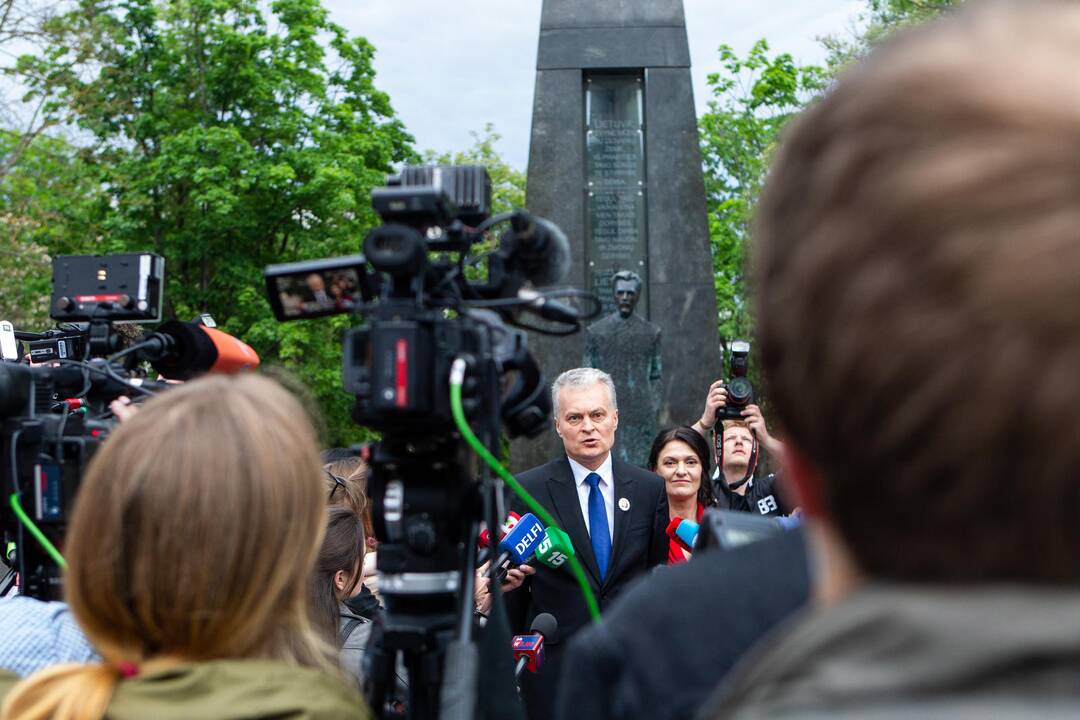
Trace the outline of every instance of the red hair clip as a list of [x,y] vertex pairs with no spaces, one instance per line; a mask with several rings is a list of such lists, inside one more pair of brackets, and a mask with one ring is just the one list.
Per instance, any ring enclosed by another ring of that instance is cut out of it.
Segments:
[[139,669],[136,663],[129,661],[118,661],[113,664],[123,678],[129,678],[138,675]]

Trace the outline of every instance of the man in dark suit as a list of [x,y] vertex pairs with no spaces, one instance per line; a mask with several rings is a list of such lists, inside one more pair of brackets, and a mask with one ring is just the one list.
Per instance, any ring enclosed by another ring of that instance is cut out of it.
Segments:
[[[593,368],[578,368],[559,375],[552,387],[556,432],[562,440],[566,455],[521,474],[518,479],[537,501],[549,510],[569,536],[602,611],[633,580],[667,559],[668,506],[663,481],[656,475],[613,458],[611,451],[619,421],[614,384],[607,373]],[[545,662],[539,673],[522,678],[522,693],[531,719],[552,717],[562,650],[567,640],[591,620],[579,587],[567,569],[553,570],[540,566],[521,588],[507,596],[515,633],[526,633],[534,616],[550,612],[558,622],[557,637],[545,639]],[[519,500],[515,510],[526,512]]]

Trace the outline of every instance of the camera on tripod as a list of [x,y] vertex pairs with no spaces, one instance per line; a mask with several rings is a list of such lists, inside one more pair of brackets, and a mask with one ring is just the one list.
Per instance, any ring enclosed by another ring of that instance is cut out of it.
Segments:
[[0,361],[0,460],[6,480],[0,527],[6,541],[15,543],[16,557],[6,559],[19,569],[23,594],[44,599],[61,598],[60,570],[47,548],[27,532],[25,519],[16,516],[21,510],[50,543],[61,541],[72,501],[88,461],[113,428],[114,421],[101,417],[109,401],[130,390],[129,378],[99,358],[120,349],[120,339],[112,329],[114,323],[159,320],[163,285],[163,258],[149,252],[106,256],[59,256],[54,258],[51,315],[63,328],[37,333],[11,331],[14,337],[28,342],[30,365]]
[[[363,321],[344,336],[343,386],[355,399],[352,415],[356,422],[382,433],[382,439],[364,450],[370,469],[368,485],[380,547],[378,555],[379,585],[386,607],[385,633],[374,649],[370,700],[377,715],[393,705],[395,663],[400,655],[410,674],[408,706],[412,717],[437,717],[444,698],[463,697],[462,692],[444,689],[440,679],[444,656],[470,646],[473,631],[472,590],[480,522],[496,528],[505,512],[500,485],[477,475],[451,406],[451,365],[464,363],[466,370],[461,394],[465,420],[486,448],[497,455],[503,430],[511,437],[537,435],[548,427],[551,407],[543,375],[527,349],[526,329],[567,335],[600,310],[596,299],[591,313],[582,313],[530,288],[557,284],[569,269],[569,244],[557,226],[520,210],[490,218],[491,182],[483,166],[409,166],[372,193],[372,205],[384,222],[366,235],[360,255],[267,267],[264,273],[270,302],[278,319],[285,321],[345,313],[357,313]],[[508,222],[497,248],[478,259],[469,254],[490,228]],[[465,269],[479,260],[486,260],[486,281],[469,281]],[[525,312],[556,323],[545,327],[523,323]],[[470,673],[458,667],[454,683]]]
[[723,429],[722,424],[725,420],[743,420],[742,411],[755,402],[753,386],[748,378],[750,343],[746,341],[736,340],[730,344],[730,354],[729,379],[726,384],[727,397],[725,405],[717,410],[716,431],[722,433]]
[[[164,377],[182,380],[207,370],[226,372],[259,365],[258,357],[242,342],[212,328],[213,319],[203,315],[197,323],[166,322],[153,331],[141,334],[132,327],[116,328],[116,324],[149,322],[160,320],[164,279],[164,259],[150,252],[114,255],[55,257],[53,263],[52,317],[60,323],[60,329],[41,332],[17,331],[7,322],[0,323],[0,344],[4,361],[0,363],[0,454],[5,502],[0,507],[0,531],[6,544],[15,543],[16,556],[4,560],[18,570],[23,594],[43,599],[61,598],[60,571],[63,560],[55,546],[62,539],[69,512],[88,462],[115,425],[108,405],[120,395],[148,396],[169,386],[165,383],[146,379],[145,361]],[[18,341],[28,342],[30,364],[19,362]]]
[[[463,355],[470,365],[465,404],[467,417],[473,418],[486,398],[473,389],[495,390],[499,378],[515,372],[515,381],[503,395],[498,410],[510,436],[534,436],[545,429],[551,408],[538,368],[526,349],[526,333],[512,327],[526,310],[550,319],[553,304],[528,295],[524,284],[547,285],[559,281],[569,265],[568,241],[553,224],[520,211],[489,220],[490,179],[482,166],[410,166],[371,194],[373,206],[385,222],[367,234],[361,255],[267,267],[265,275],[270,302],[278,319],[284,321],[358,312],[366,321],[344,337],[344,389],[356,397],[353,416],[358,423],[383,432],[414,429],[420,421],[433,433],[453,432],[448,383],[450,363]],[[466,252],[498,221],[509,221],[513,228],[503,235],[498,249],[488,256],[488,280],[483,283],[468,282],[465,273]],[[556,318],[578,329],[584,317],[566,313]]]

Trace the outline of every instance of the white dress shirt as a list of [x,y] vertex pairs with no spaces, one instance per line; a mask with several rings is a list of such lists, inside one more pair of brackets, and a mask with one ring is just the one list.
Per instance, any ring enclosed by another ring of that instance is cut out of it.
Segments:
[[591,488],[586,479],[589,474],[594,472],[600,476],[599,488],[603,497],[608,523],[608,531],[613,543],[615,496],[611,455],[610,451],[602,465],[594,471],[588,469],[571,458],[568,458],[573,474],[578,493],[580,506],[586,527],[591,536],[591,532],[588,501]]

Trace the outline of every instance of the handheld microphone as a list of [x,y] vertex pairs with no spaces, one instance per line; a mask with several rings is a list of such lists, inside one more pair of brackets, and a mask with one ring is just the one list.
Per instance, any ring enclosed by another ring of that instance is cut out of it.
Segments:
[[779,526],[784,529],[787,530],[795,529],[801,526],[803,520],[798,516],[779,516],[774,519]]
[[233,373],[258,367],[261,360],[252,348],[240,340],[217,329],[201,324],[172,320],[165,323],[144,340],[146,347],[140,354],[150,361],[155,370],[163,376],[171,379],[186,380],[203,373]]
[[522,671],[526,669],[531,673],[536,673],[544,662],[544,644],[545,638],[552,638],[559,627],[556,618],[548,613],[541,613],[535,617],[530,627],[531,634],[514,636],[512,647],[516,662],[515,677],[520,677]]
[[548,567],[556,570],[563,566],[575,553],[568,535],[557,527],[548,527],[543,538],[538,545],[535,553],[538,561]]
[[[507,533],[515,527],[522,517],[518,513],[511,511],[508,515],[507,519],[500,528],[500,540],[505,537]],[[488,529],[484,528],[481,532],[478,539],[478,547],[482,549],[490,546],[490,534]]]
[[512,219],[513,262],[520,270],[525,278],[535,287],[549,286],[560,282],[568,273],[571,263],[570,246],[566,236],[555,224],[545,219],[533,216],[523,210],[517,210]]
[[672,519],[666,530],[667,535],[684,549],[688,552],[692,552],[699,529],[699,524],[686,519],[677,517]]
[[509,570],[510,564],[519,565],[526,563],[532,556],[543,537],[545,530],[543,525],[532,513],[527,513],[521,518],[502,540],[498,547],[501,552],[496,563],[498,568],[496,577],[500,584]]
[[499,549],[504,553],[508,553],[513,560],[515,564],[523,564],[532,556],[536,546],[543,536],[545,531],[543,524],[531,513],[525,514],[502,540],[499,545]]

